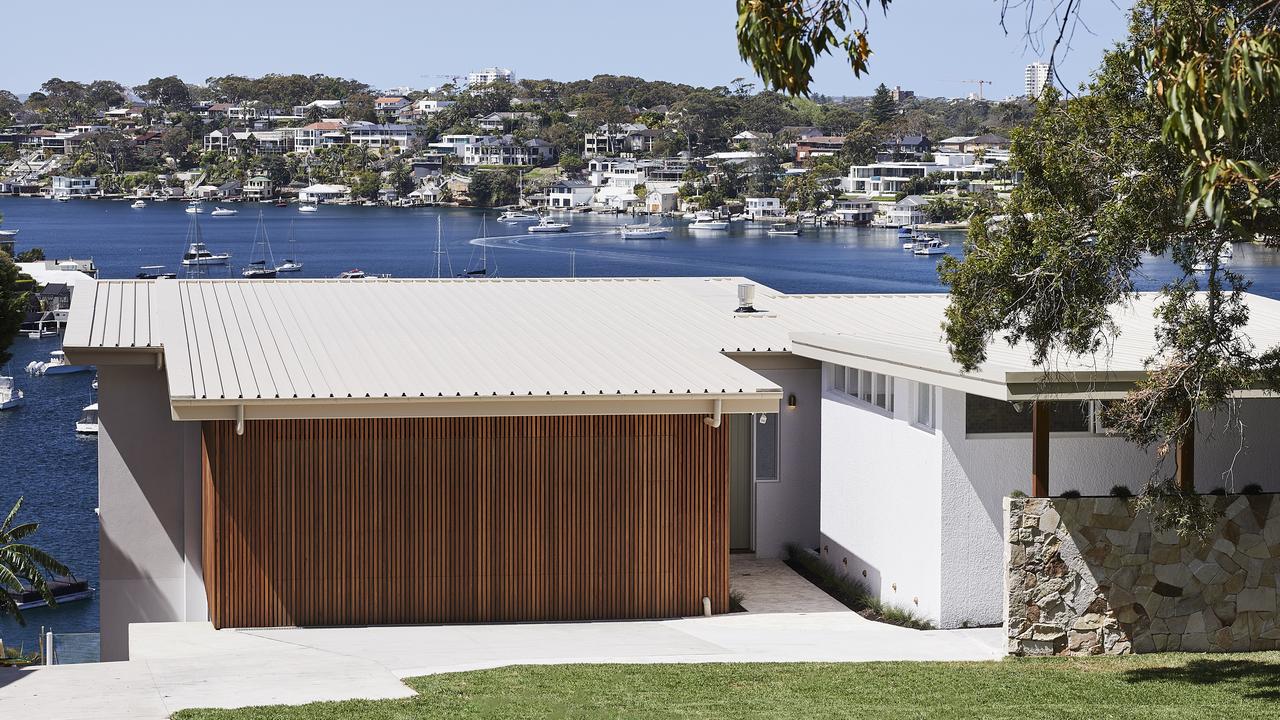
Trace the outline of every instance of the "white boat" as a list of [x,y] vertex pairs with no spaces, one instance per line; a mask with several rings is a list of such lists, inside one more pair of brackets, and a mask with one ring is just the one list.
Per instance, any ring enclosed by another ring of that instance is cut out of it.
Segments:
[[918,240],[917,239],[913,228],[904,226],[898,229],[897,236],[899,240],[903,241],[901,246],[903,250],[913,250]]
[[194,242],[189,245],[187,252],[182,257],[181,264],[188,267],[194,266],[226,265],[231,256],[229,253],[215,253],[209,250],[204,242]]
[[718,219],[711,212],[701,211],[695,215],[695,220],[689,226],[690,229],[699,230],[727,230],[729,226],[729,221]]
[[[41,365],[38,374],[49,375],[69,374],[83,372],[87,372],[93,368],[89,365],[72,365],[62,350],[55,350],[50,352],[50,360],[45,363],[36,365]],[[28,365],[28,371],[31,371],[31,365]]]
[[260,211],[255,231],[253,248],[251,252],[249,265],[242,269],[242,277],[249,279],[270,279],[275,278],[278,272],[270,246],[268,233],[265,227],[262,210]]
[[800,230],[798,225],[786,223],[777,223],[772,225],[771,225],[767,232],[770,235],[800,235]]
[[216,217],[233,216],[238,214],[238,211],[234,209],[228,209],[220,207],[216,207],[210,214],[211,216]]
[[166,271],[165,266],[161,265],[147,265],[139,267],[139,272],[134,276],[138,279],[150,280],[159,279],[171,279],[176,278],[176,273]]
[[314,205],[309,205],[305,204],[299,206],[298,211],[304,213],[313,213],[317,212],[318,208]]
[[662,239],[666,237],[666,229],[661,226],[653,226],[646,224],[633,224],[631,225],[625,225],[620,228],[620,232],[623,239]]
[[66,195],[57,195],[54,199],[60,202],[68,202],[70,199],[70,197]]
[[353,269],[340,273],[338,277],[340,279],[362,279],[366,278],[366,273],[359,269],[353,268]]
[[138,209],[142,209],[148,206],[145,201],[141,199],[137,199],[131,204],[131,208]]
[[75,432],[79,434],[97,434],[99,430],[98,405],[96,402],[83,408],[81,417],[77,421],[75,425]]
[[4,410],[11,409],[18,406],[24,398],[23,392],[15,387],[14,382],[14,378],[9,376],[0,376],[0,410]]
[[186,213],[191,214],[201,214],[204,212],[202,208],[198,206],[194,205],[189,205],[185,210]]
[[538,223],[529,227],[527,231],[531,233],[555,233],[567,231],[571,225],[565,223],[555,222],[549,217],[543,217]]
[[913,255],[920,256],[926,256],[946,254],[949,243],[936,238],[932,238],[926,241],[918,242],[912,250]]
[[13,229],[9,230],[0,230],[0,238],[4,238],[11,239],[17,235],[19,231],[18,229]]
[[289,247],[290,257],[286,258],[280,265],[276,266],[277,273],[300,272],[303,268],[303,262],[298,259],[298,255],[294,249],[295,241],[294,236],[293,221],[290,222],[289,235],[287,241]]
[[535,215],[518,210],[506,210],[497,217],[497,221],[505,223],[516,223],[537,221],[539,218]]
[[[1224,265],[1229,264],[1234,256],[1234,251],[1231,243],[1227,242],[1223,246],[1218,255],[1218,265]],[[1211,264],[1207,259],[1198,262],[1193,265],[1193,270],[1197,272],[1206,272],[1210,270]]]

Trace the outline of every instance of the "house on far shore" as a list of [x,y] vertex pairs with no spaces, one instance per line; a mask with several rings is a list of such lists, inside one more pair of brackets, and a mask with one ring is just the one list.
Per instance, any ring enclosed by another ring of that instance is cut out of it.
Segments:
[[569,179],[555,181],[544,188],[548,207],[562,209],[585,206],[590,204],[596,188],[586,181]]
[[274,193],[273,185],[270,179],[264,175],[255,175],[245,181],[243,189],[243,193],[246,199],[251,201],[267,199],[273,197]]
[[919,195],[909,195],[892,204],[888,209],[885,224],[890,227],[908,227],[920,224],[926,221],[923,209],[930,203],[927,199]]
[[95,196],[99,194],[98,177],[61,176],[63,175],[53,176],[51,183],[51,196],[55,198],[65,197],[70,198]]
[[298,200],[305,203],[319,203],[334,200],[346,199],[350,197],[350,189],[347,185],[335,184],[314,184],[298,190]]
[[[1105,496],[1115,484],[1136,489],[1149,478],[1158,455],[1109,434],[1098,409],[1142,380],[1153,345],[1158,295],[1146,292],[1111,310],[1120,332],[1099,353],[1033,365],[1028,347],[995,340],[983,368],[963,373],[938,330],[950,301],[945,294],[786,294],[738,277],[669,278],[78,281],[63,346],[70,361],[99,368],[100,611],[102,660],[127,659],[129,623],[193,620],[224,628],[665,618],[729,612],[731,552],[778,559],[792,543],[866,586],[875,598],[947,628],[1004,624],[1011,654],[1114,654],[1169,649],[1280,649],[1275,569],[1280,557],[1280,445],[1263,438],[1244,448],[1209,415],[1196,416],[1199,433],[1167,454],[1181,488],[1202,492],[1232,482],[1214,501],[1223,513],[1206,544],[1155,530],[1126,500]],[[1280,301],[1247,295],[1250,337],[1261,346],[1280,345]],[[1280,400],[1258,389],[1233,390],[1245,426],[1268,429],[1280,423]],[[1261,494],[1232,494],[1256,482]],[[1069,489],[1087,497],[1050,497]]]
[[778,198],[770,197],[745,197],[744,212],[750,220],[764,220],[781,217],[785,214],[783,206]]

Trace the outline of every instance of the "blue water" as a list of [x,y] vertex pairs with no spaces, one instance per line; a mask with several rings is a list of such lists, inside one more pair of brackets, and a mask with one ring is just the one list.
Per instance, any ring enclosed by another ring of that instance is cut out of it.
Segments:
[[[671,227],[667,240],[622,241],[615,228],[630,218],[589,215],[561,216],[573,224],[570,233],[530,236],[523,225],[500,225],[489,211],[486,224],[489,268],[504,277],[721,275],[742,275],[784,292],[939,292],[935,258],[914,257],[902,251],[895,231],[867,228],[826,228],[795,236],[768,236],[762,226],[736,224],[730,232],[688,231],[684,223],[663,220]],[[459,209],[402,209],[323,206],[316,214],[258,204],[238,204],[239,216],[212,218],[206,213],[214,207],[207,202],[199,221],[209,248],[234,255],[230,268],[210,268],[210,277],[229,276],[250,259],[257,214],[261,210],[277,261],[292,255],[305,262],[304,271],[292,277],[332,277],[351,268],[403,277],[434,277],[438,257],[443,277],[480,265],[480,247],[472,241],[481,235],[483,212]],[[74,436],[73,424],[90,398],[91,375],[29,378],[21,370],[31,360],[45,360],[61,339],[18,339],[9,369],[28,396],[22,409],[0,413],[0,509],[6,510],[19,495],[26,498],[24,518],[42,523],[35,539],[78,574],[96,584],[98,567],[96,442]],[[0,198],[5,228],[19,229],[18,248],[43,247],[48,257],[93,258],[103,278],[132,278],[142,265],[164,265],[176,272],[190,220],[181,202],[153,203],[139,211],[120,201],[77,201],[62,203],[30,198]],[[95,600],[27,613],[28,628],[20,629],[10,621],[0,621],[0,639],[32,647],[41,624],[62,632],[95,631],[98,624]],[[1264,248],[1236,247],[1233,267],[1254,281],[1254,292],[1280,298],[1280,255]],[[1137,284],[1151,289],[1176,274],[1168,261],[1152,260],[1144,268]],[[443,219],[444,254],[435,255],[437,216]],[[960,252],[961,233],[946,233],[953,253]],[[295,244],[287,245],[291,227]]]

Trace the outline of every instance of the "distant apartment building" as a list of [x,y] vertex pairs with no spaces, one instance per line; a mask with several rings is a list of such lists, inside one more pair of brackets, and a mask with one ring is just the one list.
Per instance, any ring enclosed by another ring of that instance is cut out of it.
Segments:
[[84,197],[98,194],[98,179],[93,177],[63,176],[59,175],[52,178],[51,193],[53,197]]
[[487,165],[500,166],[522,166],[539,165],[551,159],[554,155],[554,148],[546,141],[535,139],[521,142],[510,135],[502,136],[487,136],[476,142],[463,146],[462,161],[464,165],[473,166]]
[[1050,64],[1037,62],[1027,65],[1024,71],[1025,96],[1032,99],[1038,99],[1041,95],[1050,78],[1051,68]]
[[468,85],[473,87],[487,85],[499,82],[515,83],[515,76],[513,71],[507,68],[489,67],[478,71],[472,72],[467,75],[467,79]]
[[898,103],[915,97],[915,92],[913,91],[904,89],[896,85],[890,90],[890,94],[895,103]]

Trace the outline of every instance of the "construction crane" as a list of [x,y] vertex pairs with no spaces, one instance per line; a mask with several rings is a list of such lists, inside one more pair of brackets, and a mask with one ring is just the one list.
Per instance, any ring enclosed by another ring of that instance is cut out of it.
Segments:
[[962,83],[975,84],[978,86],[977,97],[978,100],[984,100],[984,95],[983,91],[984,85],[988,85],[993,84],[992,81],[984,80],[963,80]]
[[457,85],[458,80],[467,77],[466,74],[433,74],[429,75],[421,75],[422,78],[442,78],[448,80],[449,84]]

